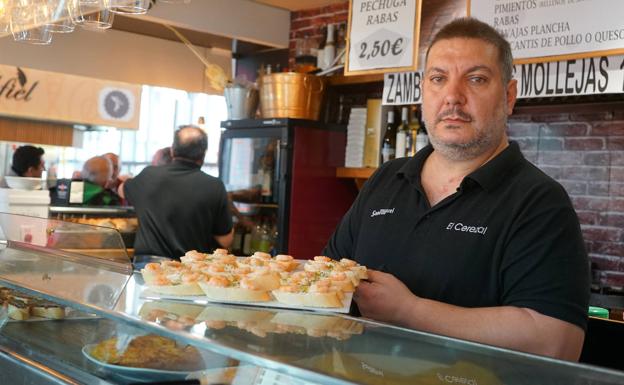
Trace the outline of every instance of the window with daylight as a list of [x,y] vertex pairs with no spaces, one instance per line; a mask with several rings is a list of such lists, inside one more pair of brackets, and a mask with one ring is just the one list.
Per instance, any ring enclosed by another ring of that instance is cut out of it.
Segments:
[[75,171],[80,171],[85,161],[91,157],[109,152],[119,154],[121,159],[121,174],[136,175],[145,167],[149,165],[154,154],[159,149],[171,145],[174,131],[177,127],[187,124],[196,124],[208,133],[208,149],[203,169],[208,174],[218,176],[218,169],[217,165],[220,135],[221,133],[220,122],[228,118],[224,96],[195,93],[161,87],[143,86],[142,92],[139,130],[123,130],[106,127],[97,127],[82,132],[82,146],[78,148],[46,147],[46,161],[49,169],[55,166],[57,178],[70,178]]

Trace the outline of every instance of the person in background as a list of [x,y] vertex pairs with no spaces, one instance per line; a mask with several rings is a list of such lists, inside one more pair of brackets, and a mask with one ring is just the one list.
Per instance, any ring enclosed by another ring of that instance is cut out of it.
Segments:
[[115,181],[119,177],[120,171],[120,160],[118,155],[111,152],[109,152],[102,155],[102,156],[110,161],[112,168],[112,172],[111,179],[109,180]]
[[231,212],[228,207],[228,200],[224,185],[220,180],[201,171],[207,149],[208,141],[206,133],[197,126],[184,126],[175,132],[171,151],[173,160],[170,164],[162,166],[148,166],[135,177],[124,182],[119,189],[119,195],[133,205],[139,221],[139,227],[135,243],[135,267],[148,262],[155,256],[177,259],[188,251],[212,252],[215,248],[227,248],[231,245],[233,237]]
[[151,161],[151,165],[154,166],[161,166],[169,164],[172,162],[171,147],[167,146],[156,151],[153,156]]
[[361,283],[353,296],[362,315],[401,326],[502,347],[569,360],[578,360],[582,349],[587,319],[589,292],[588,260],[577,216],[563,187],[524,158],[517,143],[509,142],[506,132],[507,118],[512,112],[516,99],[517,81],[512,78],[512,55],[509,43],[492,27],[475,19],[463,18],[449,23],[437,33],[428,49],[422,83],[423,96],[422,109],[431,144],[410,158],[401,158],[383,164],[367,182],[328,242],[324,252],[332,258],[350,258],[370,267],[369,280]]
[[97,156],[89,159],[84,164],[81,172],[81,176],[85,184],[84,188],[83,203],[90,205],[120,205],[120,200],[116,193],[107,187],[112,177],[113,171],[113,167],[109,159],[103,156]]
[[11,171],[17,176],[26,177],[41,178],[42,174],[45,169],[45,165],[43,159],[44,151],[42,148],[29,145],[24,145],[17,148],[14,153],[12,159]]
[[112,173],[111,178],[107,184],[106,188],[116,191],[123,181],[124,181],[130,177],[127,175],[120,175],[121,165],[120,157],[116,153],[109,152],[102,155],[104,157],[109,160],[112,166]]

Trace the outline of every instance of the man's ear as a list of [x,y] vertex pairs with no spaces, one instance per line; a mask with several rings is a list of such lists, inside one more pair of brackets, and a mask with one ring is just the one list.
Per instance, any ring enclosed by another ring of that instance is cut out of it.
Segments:
[[26,171],[24,174],[24,176],[30,177],[37,171],[38,167],[32,166],[30,166]]

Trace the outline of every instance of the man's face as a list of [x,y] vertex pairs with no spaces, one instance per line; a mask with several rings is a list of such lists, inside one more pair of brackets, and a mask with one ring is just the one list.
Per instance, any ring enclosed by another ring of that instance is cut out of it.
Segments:
[[423,82],[423,117],[434,149],[450,160],[465,160],[472,159],[495,149],[506,139],[506,126],[507,116],[511,114],[516,97],[516,81],[512,80],[506,85],[502,85],[502,75],[498,60],[498,53],[493,45],[477,39],[453,38],[438,41],[429,51]]

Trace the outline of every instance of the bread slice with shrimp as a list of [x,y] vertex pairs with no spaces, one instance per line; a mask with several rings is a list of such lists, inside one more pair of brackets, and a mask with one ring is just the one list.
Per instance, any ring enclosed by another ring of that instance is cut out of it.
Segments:
[[188,266],[178,261],[170,260],[172,261],[165,261],[158,263],[147,263],[143,269],[141,269],[141,272],[144,282],[149,285],[153,284],[155,280],[163,275],[178,274],[189,270]]
[[299,267],[300,263],[296,260],[290,255],[278,254],[268,263],[274,270],[280,271],[291,272],[295,270]]
[[201,272],[195,272],[185,269],[177,271],[162,271],[158,273],[154,273],[153,277],[146,281],[148,288],[152,293],[176,296],[200,296],[204,294],[199,284],[200,281],[207,281],[211,276]]
[[304,266],[304,270],[321,274],[324,276],[328,276],[332,274],[343,273],[350,279],[354,287],[358,285],[360,280],[368,278],[366,267],[358,264],[358,263],[352,260],[344,258],[339,261],[330,258],[326,256],[315,256],[313,260],[307,261]]
[[266,302],[272,299],[269,291],[261,289],[261,284],[257,283],[254,279],[247,276],[229,275],[216,275],[211,277],[208,281],[197,282],[205,295],[209,298],[216,301],[233,302]]
[[302,284],[287,284],[282,286],[278,289],[272,291],[273,296],[280,302],[286,304],[299,307],[339,308],[343,306],[342,299],[345,295],[340,290],[332,286],[330,280],[321,280],[308,285]]
[[65,318],[66,311],[64,307],[55,303],[42,300],[40,300],[33,303],[30,308],[30,312],[32,316],[41,317],[51,319],[61,319]]
[[30,318],[30,312],[29,305],[22,301],[18,300],[14,298],[12,298],[7,301],[7,311],[8,315],[11,319],[18,320],[26,320]]

